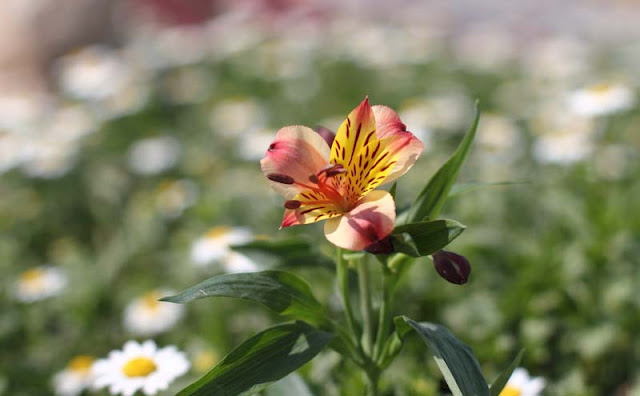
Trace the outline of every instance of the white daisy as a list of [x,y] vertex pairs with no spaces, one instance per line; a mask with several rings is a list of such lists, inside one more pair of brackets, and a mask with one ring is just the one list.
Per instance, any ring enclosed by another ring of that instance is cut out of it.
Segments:
[[140,390],[146,395],[155,395],[158,391],[167,389],[176,378],[182,376],[189,370],[190,364],[183,352],[178,351],[175,346],[169,346],[159,349],[153,341],[149,340],[142,343],[134,341],[128,341],[121,350],[115,350],[110,352],[107,358],[96,361],[92,368],[92,373],[95,377],[93,384],[95,388],[101,388],[108,387],[110,394],[115,395],[131,396]]
[[91,369],[95,359],[93,357],[85,355],[78,355],[71,360],[65,369],[55,374],[53,378],[53,386],[56,395],[63,396],[75,396],[79,394],[90,386],[92,382]]
[[208,264],[214,261],[224,260],[231,252],[230,245],[247,243],[253,239],[252,233],[248,229],[239,227],[216,226],[207,231],[205,234],[194,242],[191,249],[191,257],[194,262],[201,266]]
[[180,142],[175,138],[171,136],[159,136],[155,137],[142,139],[134,143],[130,148],[128,152],[128,163],[133,172],[142,175],[152,175],[160,173],[173,167],[178,161],[180,154]]
[[599,116],[611,114],[627,110],[635,105],[636,99],[632,90],[627,86],[620,84],[608,84],[604,83],[590,86],[573,92],[568,96],[568,104],[571,111],[576,114],[584,116]]
[[153,290],[134,300],[125,308],[124,315],[124,327],[129,331],[137,335],[154,335],[168,330],[172,328],[184,314],[184,306],[182,305],[159,301],[160,298],[175,294],[169,290]]
[[59,59],[57,63],[57,68],[60,86],[66,93],[78,99],[99,100],[112,96],[125,86],[130,75],[130,71],[123,59],[115,50],[102,46],[90,46],[78,50]]
[[27,270],[20,275],[18,280],[14,283],[14,295],[17,300],[24,302],[31,302],[41,300],[58,295],[64,289],[67,284],[67,278],[62,269],[50,266],[42,266]]
[[526,369],[522,368],[515,368],[504,389],[500,392],[499,396],[539,396],[544,388],[545,386],[545,380],[541,377],[530,377]]
[[225,272],[232,273],[254,272],[259,270],[259,266],[252,260],[248,257],[242,254],[236,252],[231,251],[227,255],[221,262],[223,268]]

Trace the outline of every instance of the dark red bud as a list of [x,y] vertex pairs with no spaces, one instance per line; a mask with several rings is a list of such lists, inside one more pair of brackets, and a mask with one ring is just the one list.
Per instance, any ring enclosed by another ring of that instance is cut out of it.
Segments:
[[335,133],[329,129],[321,126],[317,126],[315,130],[327,143],[331,148],[333,141],[335,137]]
[[463,256],[452,252],[441,250],[432,255],[434,266],[440,276],[451,283],[458,284],[465,284],[468,280],[469,275],[471,271],[471,267],[469,261]]
[[278,183],[287,184],[292,184],[294,183],[294,179],[290,176],[282,174],[276,173],[272,173],[267,175],[268,179]]
[[288,200],[284,202],[284,207],[287,209],[296,209],[300,207],[301,206],[301,202],[297,200]]
[[366,251],[373,254],[390,254],[394,252],[394,247],[392,243],[391,238],[388,236],[371,244],[364,249]]

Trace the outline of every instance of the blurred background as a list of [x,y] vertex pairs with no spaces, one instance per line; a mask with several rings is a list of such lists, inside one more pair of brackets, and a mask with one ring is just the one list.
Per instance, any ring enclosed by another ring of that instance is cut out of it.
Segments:
[[[512,185],[483,188],[456,195],[442,213],[469,226],[450,249],[469,258],[473,269],[469,283],[458,287],[439,278],[427,258],[417,263],[398,294],[397,313],[444,324],[474,349],[489,381],[524,347],[523,367],[547,380],[546,395],[640,395],[640,262],[640,110],[637,99],[640,76],[640,4],[636,1],[491,1],[133,0],[4,0],[0,18],[0,395],[90,394],[79,379],[71,385],[63,374],[80,373],[90,359],[102,357],[129,339],[154,339],[160,345],[173,344],[187,352],[193,368],[167,394],[197,379],[243,339],[281,320],[255,305],[233,300],[205,300],[181,307],[155,301],[218,273],[284,267],[311,281],[314,293],[338,312],[340,307],[326,260],[287,262],[233,252],[227,246],[259,238],[305,237],[317,252],[332,252],[317,226],[278,231],[283,201],[270,191],[257,163],[280,126],[298,124],[336,129],[347,113],[368,94],[371,102],[395,107],[408,128],[425,142],[425,152],[412,171],[398,182],[398,207],[409,204],[432,174],[453,151],[472,119],[474,101],[479,98],[482,114],[476,142],[461,176],[461,182],[518,182]],[[382,382],[388,395],[442,395],[440,375],[418,340],[409,342]],[[294,382],[318,395],[361,395],[363,387],[356,376],[340,387],[351,369],[327,351],[301,370]],[[274,387],[270,395],[287,395]]]

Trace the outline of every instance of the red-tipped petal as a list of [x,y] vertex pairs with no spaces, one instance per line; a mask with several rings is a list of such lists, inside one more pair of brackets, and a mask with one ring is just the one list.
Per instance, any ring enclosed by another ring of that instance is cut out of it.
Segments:
[[404,174],[411,168],[423,151],[424,147],[421,141],[406,129],[405,123],[402,123],[397,113],[392,109],[386,106],[376,105],[371,108],[375,116],[377,133],[378,138],[383,139],[388,142],[390,150],[396,153],[396,164],[384,181],[383,184],[391,182]]
[[365,98],[358,107],[351,111],[346,120],[342,123],[337,132],[331,148],[331,163],[339,164],[343,165],[345,169],[349,168],[355,158],[356,160],[361,148],[376,139],[375,124],[375,118],[367,98]]
[[335,245],[345,249],[354,250],[362,250],[388,236],[393,230],[395,223],[395,204],[393,199],[388,192],[380,190],[375,190],[364,197],[358,205],[348,213],[340,217],[327,220],[324,229],[325,235],[329,241]]
[[[275,175],[291,177],[297,182],[307,183],[309,176],[315,174],[329,163],[329,147],[321,136],[310,128],[302,126],[287,126],[278,131],[274,140],[269,147],[264,158],[260,161],[262,170],[265,175]],[[289,199],[293,198],[296,194],[305,189],[296,184],[282,183],[274,181],[272,176],[269,182],[273,189],[280,194]]]

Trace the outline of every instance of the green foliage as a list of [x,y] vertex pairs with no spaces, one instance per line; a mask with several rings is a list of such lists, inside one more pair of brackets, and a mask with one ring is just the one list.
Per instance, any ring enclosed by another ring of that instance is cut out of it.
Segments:
[[324,323],[326,319],[322,305],[315,299],[309,286],[306,282],[291,273],[275,270],[258,272],[218,275],[202,282],[174,296],[162,298],[162,301],[177,303],[186,303],[203,298],[214,297],[230,297],[242,299],[258,303],[284,316],[288,316],[297,319],[307,320],[313,323]]
[[181,391],[178,395],[183,396],[193,395],[222,396],[251,395],[257,393],[273,382],[283,378],[306,363],[318,354],[330,342],[332,334],[314,328],[302,322],[277,325],[254,336],[236,348],[208,373],[200,379]]
[[436,218],[447,199],[450,191],[456,180],[462,166],[467,156],[475,137],[480,115],[476,102],[475,116],[472,124],[468,130],[460,144],[454,153],[438,170],[431,178],[402,219],[408,223],[418,222],[428,218]]
[[490,387],[490,396],[498,396],[503,389],[507,383],[513,372],[520,364],[522,360],[525,350],[521,349],[510,365],[494,380]]
[[489,388],[473,352],[469,347],[454,337],[448,329],[441,325],[424,322],[416,322],[402,315],[394,320],[399,337],[403,338],[412,329],[416,332],[429,348],[450,389],[454,396],[490,396]]
[[434,221],[426,221],[401,225],[396,227],[393,231],[392,236],[392,242],[396,252],[404,253],[412,257],[419,257],[429,255],[445,247],[464,231],[465,226],[453,220],[436,220]]

